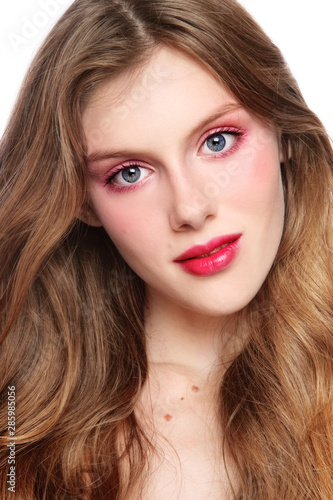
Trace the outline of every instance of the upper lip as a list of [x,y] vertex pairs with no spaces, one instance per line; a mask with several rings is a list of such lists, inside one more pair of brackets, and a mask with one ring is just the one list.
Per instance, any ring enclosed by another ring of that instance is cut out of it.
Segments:
[[214,238],[205,244],[199,245],[194,246],[187,250],[176,258],[175,261],[181,261],[193,258],[202,256],[210,253],[219,247],[225,244],[230,243],[237,239],[241,236],[241,232],[236,234],[233,234],[221,236]]

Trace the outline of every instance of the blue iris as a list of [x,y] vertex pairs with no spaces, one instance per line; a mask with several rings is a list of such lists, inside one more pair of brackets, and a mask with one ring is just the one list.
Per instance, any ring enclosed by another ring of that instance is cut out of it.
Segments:
[[215,152],[219,152],[223,150],[225,148],[226,142],[225,137],[221,134],[214,134],[206,140],[207,145],[210,150]]
[[141,176],[140,167],[136,166],[132,167],[129,167],[125,169],[122,171],[122,175],[123,179],[127,182],[132,183],[136,182],[140,177]]

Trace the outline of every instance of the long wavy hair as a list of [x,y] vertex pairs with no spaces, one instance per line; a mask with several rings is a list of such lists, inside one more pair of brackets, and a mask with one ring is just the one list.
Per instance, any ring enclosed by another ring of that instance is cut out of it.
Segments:
[[330,142],[319,119],[309,110],[279,50],[237,2],[229,0],[76,0],[53,28],[35,58],[24,81],[0,148],[0,296],[1,444],[0,455],[1,497],[12,498],[8,486],[10,437],[8,433],[8,387],[15,387],[16,402],[15,457],[16,497],[21,500],[45,499],[139,499],[138,486],[143,487],[152,447],[135,418],[134,407],[148,373],[144,328],[145,285],[128,267],[102,228],[88,227],[77,216],[88,203],[81,118],[86,102],[102,83],[144,63],[159,45],[176,47],[200,61],[219,79],[245,108],[280,131],[285,162],[281,165],[286,209],[284,233],[274,264],[257,296],[238,314],[239,326],[247,324],[250,337],[221,380],[220,399],[222,431],[239,475],[239,488],[233,493],[236,500],[328,500],[333,498],[333,422],[332,399],[333,362],[332,153]]

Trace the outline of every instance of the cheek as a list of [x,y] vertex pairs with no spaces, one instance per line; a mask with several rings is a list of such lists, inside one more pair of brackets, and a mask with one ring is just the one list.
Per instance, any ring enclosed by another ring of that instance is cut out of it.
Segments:
[[231,183],[231,188],[230,193],[235,204],[238,208],[243,208],[250,212],[258,212],[262,215],[276,208],[280,210],[283,206],[283,192],[278,155],[276,148],[272,146],[258,149],[252,148],[243,154],[237,163],[237,175],[233,176]]
[[137,205],[134,206],[130,201],[124,204],[118,201],[116,203],[94,204],[95,210],[99,218],[101,223],[111,239],[125,260],[129,261],[133,257],[140,259],[147,255],[147,250],[150,246],[150,238],[154,231],[151,231],[147,214],[147,210],[138,209]]

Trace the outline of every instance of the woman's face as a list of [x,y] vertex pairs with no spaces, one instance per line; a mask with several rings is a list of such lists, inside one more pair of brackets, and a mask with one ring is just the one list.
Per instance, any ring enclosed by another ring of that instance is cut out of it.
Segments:
[[161,48],[139,72],[123,75],[103,86],[90,101],[84,113],[83,120],[87,149],[88,178],[92,213],[87,215],[89,223],[103,226],[129,266],[145,281],[148,299],[166,307],[172,303],[188,311],[217,317],[238,311],[251,301],[263,283],[272,265],[280,243],[284,219],[284,204],[280,168],[279,140],[274,129],[262,123],[240,106],[231,94],[200,64],[178,51]]

